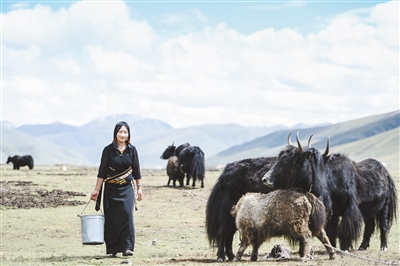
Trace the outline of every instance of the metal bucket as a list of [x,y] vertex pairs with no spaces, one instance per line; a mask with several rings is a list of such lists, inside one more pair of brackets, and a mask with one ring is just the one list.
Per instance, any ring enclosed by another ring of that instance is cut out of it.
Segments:
[[84,211],[90,202],[92,200],[89,200],[89,201],[82,212],[82,214],[77,216],[80,217],[81,221],[81,226],[82,244],[87,245],[96,245],[103,244],[104,242],[104,215],[102,214],[82,215]]
[[87,245],[96,245],[103,244],[104,242],[104,216],[102,215],[82,215],[84,216],[80,216],[81,220],[81,228],[82,240],[82,244]]

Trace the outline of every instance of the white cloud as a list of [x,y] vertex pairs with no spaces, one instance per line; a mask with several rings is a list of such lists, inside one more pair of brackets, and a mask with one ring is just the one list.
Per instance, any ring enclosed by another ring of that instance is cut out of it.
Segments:
[[[335,122],[399,109],[398,3],[385,3],[368,10],[347,12],[336,16],[325,28],[315,33],[304,36],[295,29],[287,28],[280,30],[268,28],[245,36],[221,22],[215,26],[208,25],[208,19],[198,11],[191,10],[164,17],[164,22],[171,24],[187,23],[197,27],[186,34],[164,33],[160,39],[146,20],[133,20],[124,1],[106,2],[81,1],[56,11],[42,5],[14,10],[2,15],[3,23],[3,119],[19,125],[29,123],[44,123],[58,121],[79,125],[86,123],[100,116],[124,113],[131,113],[166,121],[174,126],[215,123],[237,123],[245,125],[260,125]],[[18,114],[9,112],[16,106],[22,111]],[[163,42],[155,45],[154,39]],[[190,14],[197,17],[191,21]]]

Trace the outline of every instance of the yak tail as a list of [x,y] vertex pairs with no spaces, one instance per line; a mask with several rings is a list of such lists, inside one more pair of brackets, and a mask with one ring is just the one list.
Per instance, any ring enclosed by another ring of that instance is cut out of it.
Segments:
[[346,241],[350,245],[352,241],[356,241],[360,237],[361,233],[361,229],[363,222],[363,217],[361,212],[356,203],[356,199],[353,199],[348,206],[342,216],[340,224],[338,228],[338,236],[342,245],[342,244],[347,245],[341,241]]
[[192,160],[192,164],[191,166],[190,173],[194,180],[204,180],[205,174],[205,168],[204,153],[198,148],[199,149],[195,151],[194,156]]
[[312,232],[313,235],[317,235],[318,232],[319,234],[320,229],[325,227],[327,220],[325,207],[321,200],[319,200],[316,196],[311,193],[306,192],[306,195],[308,199],[312,206],[310,217],[310,228]]
[[206,205],[206,220],[205,225],[208,239],[211,246],[217,246],[219,241],[218,236],[218,232],[220,225],[220,217],[219,217],[221,209],[222,199],[223,192],[220,183],[219,178],[216,183],[212,189]]
[[[386,219],[388,222],[389,229],[391,227],[394,220],[397,219],[397,215],[396,211],[397,209],[397,195],[395,185],[393,180],[389,174],[388,172],[387,174],[389,189],[387,193],[388,205],[387,203],[388,210]],[[380,219],[378,219],[378,215],[376,215],[375,218],[375,223],[377,228],[380,227]]]
[[34,161],[32,157],[28,158],[30,159],[28,165],[29,169],[33,169],[34,165]]

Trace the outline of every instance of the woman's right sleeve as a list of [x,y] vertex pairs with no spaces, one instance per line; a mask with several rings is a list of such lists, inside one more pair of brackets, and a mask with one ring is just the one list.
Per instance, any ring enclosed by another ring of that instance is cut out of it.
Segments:
[[107,174],[108,162],[109,156],[107,150],[106,152],[106,148],[104,148],[102,153],[100,165],[98,172],[98,177],[101,178],[105,179]]

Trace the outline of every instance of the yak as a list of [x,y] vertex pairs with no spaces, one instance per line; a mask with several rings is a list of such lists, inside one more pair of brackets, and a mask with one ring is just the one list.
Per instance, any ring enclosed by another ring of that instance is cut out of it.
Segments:
[[251,243],[252,247],[251,261],[256,261],[258,257],[258,249],[263,243],[273,237],[282,236],[290,240],[292,245],[299,242],[299,254],[302,261],[312,258],[311,252],[312,244],[312,237],[315,236],[323,243],[331,259],[335,258],[335,253],[331,245],[324,229],[326,221],[326,215],[325,208],[322,202],[311,193],[292,190],[276,190],[267,194],[255,193],[247,193],[240,199],[231,212],[232,216],[235,217],[236,226],[240,234],[241,243],[234,261],[240,261],[244,251]]
[[396,216],[396,207],[397,201],[396,190],[393,180],[385,167],[379,161],[370,158],[355,162],[343,153],[329,155],[329,138],[323,155],[317,149],[310,147],[302,148],[297,132],[297,140],[298,148],[290,151],[283,150],[279,155],[277,161],[272,167],[262,178],[262,182],[271,189],[281,189],[300,188],[306,191],[310,191],[322,200],[327,211],[328,219],[326,230],[332,246],[336,247],[336,238],[339,238],[341,250],[347,251],[352,247],[352,243],[360,237],[363,220],[365,222],[364,235],[360,250],[366,249],[369,245],[370,237],[374,230],[375,225],[379,226],[381,234],[381,250],[387,250],[387,235],[393,220]]
[[[262,184],[261,179],[277,160],[277,157],[261,157],[257,158],[250,158],[241,160],[227,164],[212,189],[207,202],[206,211],[206,231],[209,242],[211,246],[217,247],[217,260],[221,262],[225,261],[227,255],[229,261],[235,257],[232,250],[232,243],[234,235],[237,229],[233,218],[230,213],[231,209],[244,194],[248,192],[256,192],[267,193],[273,190]],[[298,149],[291,143],[291,132],[286,139],[288,143],[285,149],[288,151],[294,149]]]
[[178,147],[174,146],[174,143],[171,144],[173,145],[168,146],[161,156],[160,157],[161,159],[165,159],[166,160],[170,158],[168,157],[175,156],[179,156],[180,152],[187,147],[191,146],[190,145],[189,143],[186,143],[179,146]]
[[243,195],[248,192],[256,192],[267,193],[272,190],[262,184],[261,179],[262,177],[276,161],[276,157],[263,157],[259,158],[251,158],[242,160],[227,164],[212,189],[207,202],[206,209],[206,230],[209,242],[211,246],[217,247],[217,258],[219,262],[223,262],[228,256],[228,260],[233,260],[234,256],[232,248],[232,243],[236,228],[235,221],[230,212],[232,208]]
[[16,155],[14,156],[9,156],[6,163],[13,163],[13,169],[15,170],[19,170],[20,167],[24,166],[28,166],[30,170],[33,169],[34,165],[34,161],[31,155],[26,155],[22,156]]
[[173,186],[175,189],[176,185],[176,181],[178,181],[180,187],[183,187],[184,179],[184,174],[180,169],[180,164],[177,156],[171,156],[168,160],[166,170],[167,174],[169,177],[169,179],[167,185],[168,186],[170,185],[170,181],[174,182],[173,183]]
[[182,150],[190,145],[191,144],[187,143],[180,145],[177,149],[173,142],[172,145],[167,147],[166,149],[160,157],[162,159],[166,159],[168,160],[166,168],[166,171],[169,178],[167,185],[168,186],[169,186],[171,181],[173,182],[173,187],[176,187],[176,181],[180,182],[180,187],[183,187],[183,182],[185,175],[185,174],[181,169],[178,157],[179,154]]
[[195,188],[196,184],[196,180],[200,180],[201,184],[201,188],[204,188],[205,169],[204,152],[197,146],[189,146],[181,150],[178,156],[181,171],[187,175],[187,181],[186,185],[190,185],[189,184],[190,179],[192,179],[192,188]]

